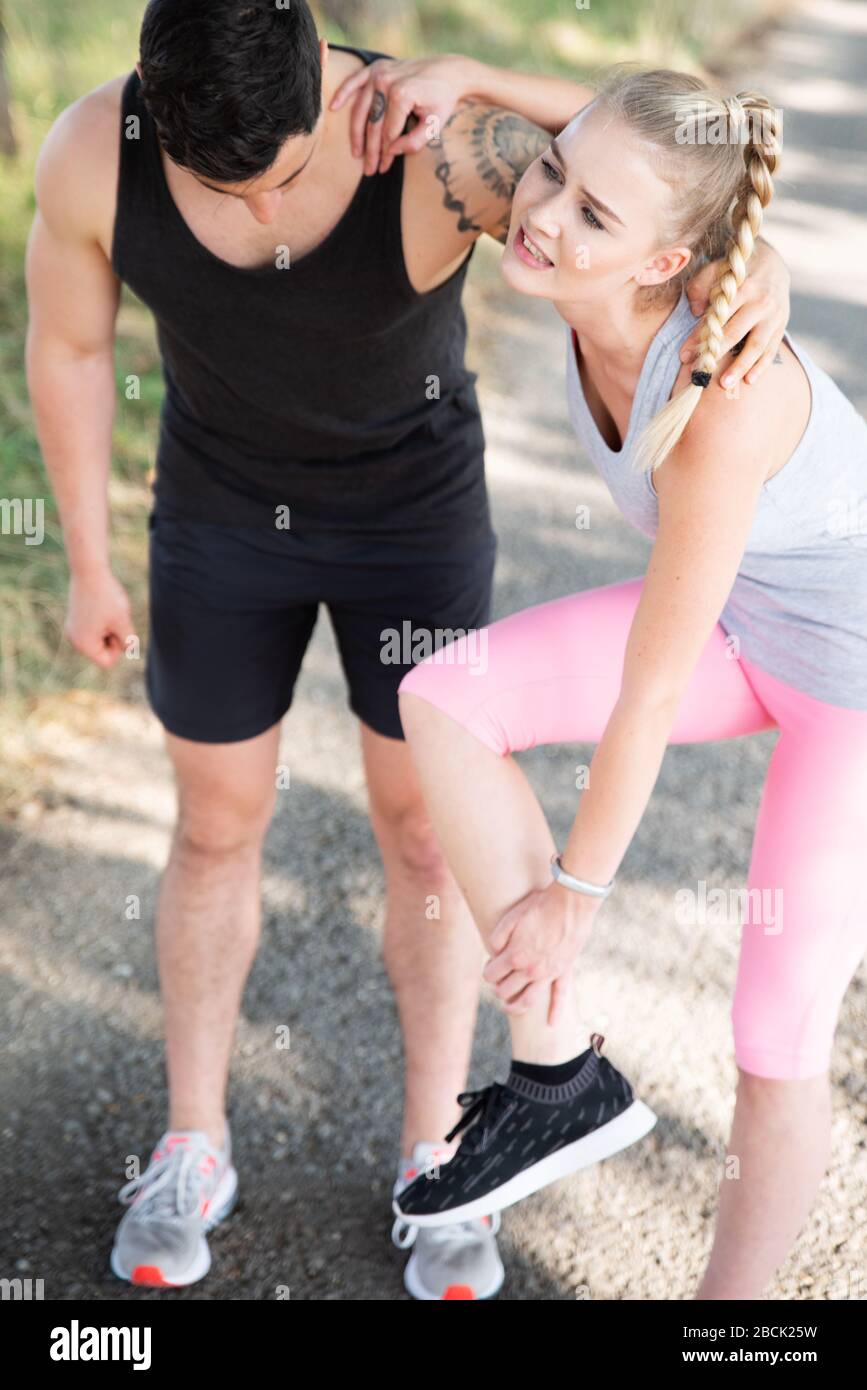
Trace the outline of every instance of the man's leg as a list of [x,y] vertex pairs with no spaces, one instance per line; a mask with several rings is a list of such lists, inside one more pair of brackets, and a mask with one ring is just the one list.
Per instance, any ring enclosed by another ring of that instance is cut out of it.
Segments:
[[417,1141],[439,1141],[457,1119],[456,1095],[465,1087],[478,1004],[484,953],[472,917],[448,867],[428,817],[409,751],[403,740],[384,737],[361,722],[362,749],[368,787],[371,821],[384,863],[387,890],[383,956],[395,993],[403,1035],[405,1059],[405,1109],[401,1153],[410,1156]]
[[256,950],[260,927],[260,851],[273,807],[279,731],[277,723],[261,735],[235,743],[205,744],[166,735],[178,788],[178,816],[171,852],[160,890],[156,926],[157,956],[165,1016],[171,1130],[204,1130],[217,1148],[223,1144],[225,1099],[229,1061],[242,992]]

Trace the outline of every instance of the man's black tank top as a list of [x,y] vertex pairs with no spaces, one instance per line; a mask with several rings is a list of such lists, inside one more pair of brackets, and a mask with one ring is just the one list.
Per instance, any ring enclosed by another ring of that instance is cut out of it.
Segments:
[[[290,530],[436,538],[461,544],[492,535],[483,463],[484,440],[472,373],[464,365],[466,325],[460,301],[467,261],[443,285],[424,295],[413,290],[404,265],[400,217],[404,159],[398,157],[386,175],[363,176],[347,212],[319,246],[286,268],[235,268],[202,246],[182,217],[166,184],[155,128],[140,97],[138,75],[133,71],[123,89],[118,193],[112,252],[112,269],[155,314],[165,385],[156,467],[155,513],[275,528],[276,508],[289,508]],[[376,53],[350,49],[369,63]]]

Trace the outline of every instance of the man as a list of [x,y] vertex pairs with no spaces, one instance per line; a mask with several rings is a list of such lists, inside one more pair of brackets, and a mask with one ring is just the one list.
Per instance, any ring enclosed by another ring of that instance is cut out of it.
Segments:
[[[237,1185],[224,1109],[227,1072],[241,994],[258,941],[260,850],[273,807],[279,732],[319,607],[327,603],[358,722],[372,819],[388,882],[383,949],[403,1029],[407,1087],[399,1182],[430,1157],[452,1122],[469,1061],[482,960],[473,925],[430,826],[401,731],[395,690],[408,665],[384,658],[384,632],[452,633],[487,623],[495,549],[483,474],[483,438],[464,342],[460,296],[469,253],[482,231],[503,235],[515,181],[589,95],[568,83],[514,77],[522,113],[507,112],[436,77],[442,121],[412,134],[428,140],[410,160],[388,158],[397,128],[380,86],[361,92],[362,116],[331,98],[372,56],[324,44],[302,0],[282,9],[265,0],[150,0],[144,15],[138,71],[107,83],[63,113],[46,141],[37,170],[37,211],[29,248],[29,377],[42,449],[58,503],[71,573],[67,633],[76,648],[103,668],[114,664],[134,626],[126,595],[111,573],[107,492],[113,412],[113,334],[122,280],[155,312],[166,383],[151,528],[151,622],[147,675],[148,695],[164,727],[178,787],[178,819],[156,913],[157,952],[165,1015],[170,1113],[147,1170],[121,1192],[133,1204],[119,1227],[111,1261],[116,1275],[142,1285],[176,1286],[195,1282],[210,1268],[207,1232],[231,1209]],[[415,1240],[406,1285],[420,1299],[493,1296],[504,1278],[492,1228],[479,1221]],[[372,150],[388,121],[382,176],[365,178],[351,128],[367,113]],[[427,96],[412,97],[417,73],[400,99],[425,118]],[[437,932],[425,925],[429,894],[440,898]],[[773,261],[757,274],[771,284],[785,279]],[[777,307],[754,316],[769,338]]]

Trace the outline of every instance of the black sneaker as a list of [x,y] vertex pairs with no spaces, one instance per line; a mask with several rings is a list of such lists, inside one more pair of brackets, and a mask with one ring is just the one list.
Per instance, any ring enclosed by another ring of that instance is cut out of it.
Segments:
[[563,1085],[546,1086],[511,1072],[505,1084],[495,1083],[479,1091],[462,1093],[458,1098],[466,1112],[445,1140],[449,1141],[462,1130],[467,1130],[455,1155],[436,1175],[420,1174],[393,1202],[394,1213],[419,1227],[436,1226],[483,1217],[510,1206],[556,1180],[618,1152],[645,1136],[655,1125],[657,1116],[643,1102],[635,1099],[629,1083],[601,1053],[603,1037],[595,1032],[576,1075]]

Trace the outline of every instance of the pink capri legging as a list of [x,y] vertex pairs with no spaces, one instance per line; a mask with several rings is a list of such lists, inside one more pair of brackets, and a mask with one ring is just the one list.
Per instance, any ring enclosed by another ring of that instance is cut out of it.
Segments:
[[[782,903],[782,917],[750,908],[744,915],[738,973],[732,1011],[736,1061],[744,1071],[774,1079],[799,1079],[827,1072],[841,999],[867,948],[867,711],[827,704],[782,682],[744,658],[735,659],[721,624],[717,624],[690,678],[671,731],[670,743],[718,740],[779,727],[759,807],[748,877],[749,903]],[[644,583],[641,577],[574,594],[517,613],[456,641],[453,664],[429,656],[405,676],[399,688],[438,706],[500,756],[547,743],[599,741],[618,696],[627,637]]]

